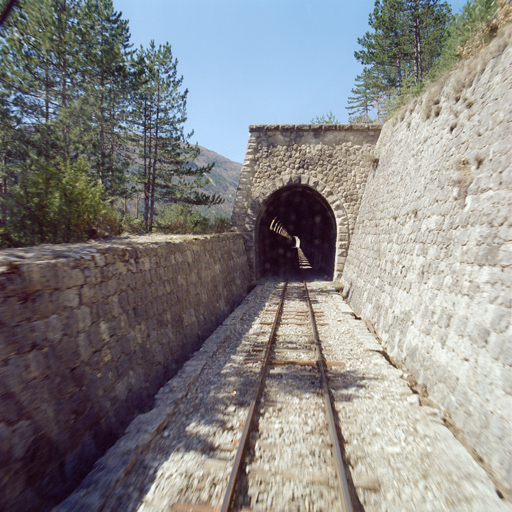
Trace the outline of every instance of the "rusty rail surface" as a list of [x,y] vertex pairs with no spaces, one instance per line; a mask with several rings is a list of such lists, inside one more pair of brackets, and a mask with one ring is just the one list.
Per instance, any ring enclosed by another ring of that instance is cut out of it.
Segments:
[[336,469],[340,486],[340,492],[341,504],[343,512],[353,512],[349,489],[337,430],[334,412],[328,387],[326,372],[326,365],[317,328],[315,317],[310,298],[308,289],[305,281],[303,281],[306,295],[306,301],[308,306],[311,324],[317,352],[317,366],[320,374],[321,384],[323,392],[325,409],[328,417],[330,435],[335,451]]

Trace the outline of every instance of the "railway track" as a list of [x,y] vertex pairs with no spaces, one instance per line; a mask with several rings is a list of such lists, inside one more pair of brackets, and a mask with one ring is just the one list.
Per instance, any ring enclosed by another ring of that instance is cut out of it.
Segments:
[[[308,304],[308,293],[303,282],[294,282],[287,284],[268,281],[224,325],[218,336],[207,341],[201,350],[156,396],[155,414],[142,415],[130,428],[131,432],[119,444],[120,457],[107,457],[72,496],[58,507],[58,512],[154,512],[164,510],[175,512],[266,511],[352,511],[346,487],[336,424],[325,382],[326,366],[335,376],[341,363],[324,361],[315,323],[325,324],[324,313]],[[133,446],[130,437],[137,439]]]
[[252,356],[245,360],[246,365],[261,364],[256,388],[246,419],[225,495],[222,503],[221,512],[233,510],[260,510],[263,503],[269,510],[326,510],[352,512],[352,508],[339,439],[336,416],[332,406],[326,371],[327,367],[317,329],[316,316],[321,317],[321,312],[314,312],[306,283],[284,283],[281,298],[276,307],[267,310],[272,329],[264,348],[256,346]]

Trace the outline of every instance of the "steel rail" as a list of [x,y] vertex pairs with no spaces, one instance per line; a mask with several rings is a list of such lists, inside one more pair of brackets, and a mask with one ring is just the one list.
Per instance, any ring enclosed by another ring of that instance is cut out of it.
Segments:
[[303,281],[306,294],[306,300],[308,307],[317,353],[317,365],[321,378],[321,383],[323,391],[325,407],[328,418],[330,436],[335,450],[336,470],[340,484],[341,504],[343,512],[353,512],[349,489],[340,446],[332,404],[328,387],[325,366],[325,362],[317,329],[315,317],[307,286],[305,281]]
[[235,458],[233,467],[225,494],[220,512],[228,512],[235,494],[237,480],[243,460],[250,431],[256,408],[262,389],[266,371],[269,363],[272,346],[274,342],[278,323],[283,307],[285,294],[288,282],[288,279],[284,285],[282,293],[270,334],[262,366],[259,375],[257,389],[252,401],[246,418],[244,427]]

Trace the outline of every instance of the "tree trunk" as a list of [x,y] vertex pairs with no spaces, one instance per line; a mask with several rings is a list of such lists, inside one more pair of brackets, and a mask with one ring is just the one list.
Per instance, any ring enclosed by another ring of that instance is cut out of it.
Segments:
[[145,186],[146,187],[147,207],[147,212],[145,217],[146,229],[151,232],[149,221],[152,214],[151,211],[152,206],[151,199],[151,189],[152,167],[153,140],[153,134],[152,113],[153,115],[152,102],[149,107],[149,113],[148,117],[149,121],[149,136],[148,163],[148,168]]
[[149,201],[148,179],[147,148],[148,127],[147,126],[147,113],[148,109],[147,104],[147,100],[145,97],[144,102],[144,119],[143,123],[144,141],[144,151],[143,155],[144,163],[144,175],[143,189],[144,197],[144,226],[147,231],[148,228],[148,223]]
[[156,171],[158,151],[159,120],[160,108],[160,83],[159,81],[157,92],[156,110],[155,131],[155,146],[154,150],[153,163],[151,185],[151,201],[150,212],[149,231],[152,232],[154,214],[155,198]]
[[[0,195],[4,200],[7,196],[7,178],[8,177],[4,176],[3,181],[3,186],[0,186]],[[5,223],[7,222],[7,214],[5,202],[2,202],[1,220]],[[7,159],[4,159],[4,163],[5,161]]]
[[420,8],[418,0],[416,0],[414,4],[413,21],[414,47],[414,68],[415,84],[422,80],[421,65],[421,50],[420,27],[420,19],[419,8]]
[[[66,16],[67,14],[67,1],[63,0],[63,7],[62,18],[60,19],[59,34],[59,38],[60,46],[59,50],[60,58],[61,84],[61,106],[64,111],[68,105],[68,100],[67,81],[68,77],[67,62],[67,53],[68,49],[64,40],[64,35],[67,30]],[[65,119],[63,129],[64,156],[64,161],[67,161],[70,155],[68,127],[68,121]]]
[[45,65],[45,85],[44,83],[45,91],[45,124],[47,125],[49,122],[50,113],[50,109],[49,78],[48,63],[46,60]]

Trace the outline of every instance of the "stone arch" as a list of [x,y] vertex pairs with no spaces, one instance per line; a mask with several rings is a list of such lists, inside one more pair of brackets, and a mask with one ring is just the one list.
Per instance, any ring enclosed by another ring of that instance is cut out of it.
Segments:
[[255,243],[253,256],[254,260],[256,277],[260,277],[258,265],[258,245],[256,240],[258,225],[266,205],[275,193],[289,187],[302,187],[311,189],[318,194],[330,209],[332,213],[336,227],[336,237],[334,257],[333,279],[339,279],[342,273],[348,251],[350,238],[349,229],[349,220],[341,198],[323,182],[317,179],[306,176],[293,174],[283,176],[269,182],[265,182],[264,189],[258,188],[253,188],[253,199],[250,205],[250,223],[247,227],[254,233]]

